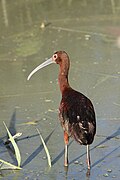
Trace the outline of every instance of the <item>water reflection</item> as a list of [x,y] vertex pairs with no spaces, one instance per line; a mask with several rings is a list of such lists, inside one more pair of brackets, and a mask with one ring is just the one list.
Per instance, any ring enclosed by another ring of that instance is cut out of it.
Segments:
[[3,12],[4,22],[4,23],[7,28],[9,24],[8,23],[8,17],[6,4],[6,0],[3,0],[1,1],[2,5]]
[[[117,1],[113,0],[108,1],[104,0],[97,1],[81,0],[83,1],[63,0],[58,1],[54,0],[45,0],[29,1],[25,0],[17,1],[11,1],[1,0],[0,13],[0,82],[1,86],[0,91],[0,111],[1,117],[0,123],[1,127],[0,136],[3,137],[6,133],[3,128],[3,120],[9,125],[12,112],[13,118],[16,122],[15,131],[19,132],[21,126],[17,125],[29,121],[33,121],[37,119],[39,121],[38,125],[46,138],[50,152],[52,155],[52,160],[53,166],[50,172],[46,175],[45,169],[48,164],[43,162],[41,158],[43,151],[37,139],[38,137],[32,125],[22,128],[24,137],[18,141],[22,155],[23,164],[27,169],[28,173],[21,172],[21,179],[27,178],[27,173],[31,175],[31,169],[35,170],[31,179],[37,178],[35,172],[42,171],[43,179],[54,176],[55,179],[63,177],[64,172],[63,167],[63,140],[61,128],[56,128],[53,136],[49,135],[55,127],[56,123],[59,123],[56,111],[61,97],[58,88],[57,79],[58,69],[53,66],[44,71],[42,71],[35,75],[29,84],[26,79],[30,71],[57,50],[64,50],[70,54],[71,61],[70,84],[76,89],[89,96],[94,102],[99,123],[98,132],[107,137],[114,132],[119,132],[119,90],[120,84],[119,79],[120,69],[119,71],[120,43],[120,30],[119,26],[120,4],[120,0]],[[107,153],[105,148],[100,151],[96,151],[96,145],[105,143],[109,143],[108,139],[102,139],[96,138],[93,152],[97,153],[93,158],[93,168],[90,177],[92,179],[97,179],[99,175],[102,180],[103,176],[100,173],[104,171],[103,166],[99,170],[97,165],[111,156],[116,153],[114,159],[118,162],[117,154],[119,150],[117,146],[118,141],[113,138],[110,139],[110,147],[114,149],[107,148]],[[73,178],[74,179],[87,178],[85,168],[81,173],[79,167],[74,165],[74,159],[82,159],[82,155],[85,155],[83,151],[73,147],[73,143],[70,144],[72,160],[67,174],[67,179]],[[4,146],[0,154],[1,158],[7,157]],[[30,137],[27,146],[25,146],[26,137]],[[119,176],[119,172],[114,162],[115,170]],[[105,168],[109,168],[110,163],[107,163]],[[15,107],[17,107],[17,112],[13,114]],[[53,176],[51,172],[53,168]],[[52,109],[55,111],[48,111]]]
[[[39,0],[35,2],[30,1],[24,1],[9,3],[5,1],[7,0],[2,0],[1,3],[1,12],[0,14],[3,19],[1,19],[1,24],[3,20],[5,28],[12,27],[14,23],[14,29],[12,28],[11,30],[12,32],[19,28],[19,30],[24,30],[25,26],[30,26],[35,24],[36,22],[39,23],[42,21],[48,21],[53,22],[58,21],[61,17],[63,22],[66,17],[71,18],[80,17],[84,15],[88,16],[92,15],[96,15],[105,14],[103,15],[109,14],[118,15],[119,11],[120,1],[110,0],[111,1],[100,0],[100,1],[96,3],[96,1],[89,2],[88,0],[78,1],[69,0],[65,1],[60,1],[52,0],[50,4],[49,1],[39,1]],[[78,11],[77,12],[77,7],[79,7]],[[13,12],[11,14],[11,8]],[[58,8],[60,10],[60,14],[58,10]],[[76,9],[76,11],[72,10]],[[55,20],[55,16],[57,17]],[[15,16],[12,15],[16,14],[15,15]],[[94,12],[93,10],[94,7]],[[13,19],[12,21],[10,20]]]
[[[79,179],[79,177],[78,176],[80,176],[80,179],[82,177],[82,179],[90,180],[90,172],[91,170],[89,170],[87,169],[87,170],[84,169],[81,171],[81,170],[79,170],[79,174],[77,177]],[[72,176],[71,172],[69,172],[69,166],[68,167],[64,167],[64,178],[65,180],[69,180],[71,177]],[[86,171],[86,176],[83,177],[83,176],[80,176],[80,173],[81,175],[83,174],[83,171],[85,172]],[[77,172],[76,174],[78,174]],[[75,171],[74,174],[75,174]]]

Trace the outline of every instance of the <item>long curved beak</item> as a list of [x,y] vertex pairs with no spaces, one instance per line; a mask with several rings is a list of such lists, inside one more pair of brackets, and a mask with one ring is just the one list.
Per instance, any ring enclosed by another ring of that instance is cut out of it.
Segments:
[[31,80],[29,79],[33,76],[32,75],[36,73],[36,72],[44,67],[53,63],[55,63],[52,58],[51,58],[47,60],[35,68],[29,75],[27,79],[27,80]]

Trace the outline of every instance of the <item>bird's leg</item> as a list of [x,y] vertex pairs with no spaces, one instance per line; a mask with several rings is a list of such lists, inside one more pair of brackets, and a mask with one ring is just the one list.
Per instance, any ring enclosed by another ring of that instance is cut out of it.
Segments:
[[64,138],[65,148],[64,161],[64,166],[68,166],[68,147],[69,137],[67,133],[67,132],[64,131]]
[[90,152],[89,145],[87,145],[87,160],[86,160],[88,169],[89,171],[91,167],[90,156]]

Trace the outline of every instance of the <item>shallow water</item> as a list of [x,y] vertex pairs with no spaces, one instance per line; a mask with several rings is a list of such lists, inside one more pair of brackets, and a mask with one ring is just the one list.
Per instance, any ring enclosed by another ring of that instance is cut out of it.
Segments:
[[[3,142],[6,138],[6,131],[3,125],[4,120],[12,133],[21,132],[24,134],[19,139],[18,144],[22,158],[22,171],[13,171],[1,170],[1,177],[4,179],[40,179],[44,180],[49,179],[55,179],[59,180],[64,179],[70,180],[87,179],[113,179],[119,179],[120,173],[120,118],[120,65],[119,61],[120,53],[120,24],[119,20],[120,12],[120,1],[94,1],[91,3],[86,0],[80,1],[64,0],[58,1],[52,0],[51,3],[47,0],[25,1],[22,0],[18,2],[2,0],[0,6],[0,81],[1,85],[0,92],[0,158],[12,163],[16,164],[14,156],[10,149],[6,148]],[[70,141],[69,152],[69,157],[70,165],[67,173],[63,166],[64,151],[63,132],[58,121],[58,108],[61,97],[57,81],[57,77],[59,69],[56,65],[51,65],[36,73],[28,83],[27,77],[32,70],[39,64],[52,55],[55,50],[64,50],[69,54],[71,61],[71,65],[69,79],[71,86],[88,96],[92,101],[95,107],[97,120],[97,134],[91,148],[92,168],[90,177],[86,177],[86,147],[82,146],[73,141]],[[48,168],[46,156],[44,150],[35,127],[39,128],[48,146],[52,159],[52,169]]]

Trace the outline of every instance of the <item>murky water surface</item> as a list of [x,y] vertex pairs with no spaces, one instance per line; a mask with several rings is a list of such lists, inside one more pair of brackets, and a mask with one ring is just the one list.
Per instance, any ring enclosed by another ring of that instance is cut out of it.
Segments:
[[[119,179],[120,175],[120,82],[120,1],[110,0],[112,1],[89,1],[85,0],[79,1],[65,0],[55,1],[57,0],[48,1],[39,0],[33,1],[13,1],[0,0],[0,82],[1,86],[0,91],[0,158],[16,165],[14,156],[10,149],[6,148],[3,143],[6,138],[6,132],[3,121],[7,124],[11,133],[21,132],[23,133],[18,142],[22,158],[22,170],[18,171],[13,171],[1,170],[0,178],[7,179],[32,179],[51,180],[55,179],[59,180],[64,179],[72,180],[87,179],[95,180],[104,179]],[[69,54],[71,61],[71,67],[69,77],[70,85],[88,96],[92,101],[95,107],[97,119],[97,134],[91,148],[92,168],[90,177],[86,177],[86,147],[80,145],[73,141],[70,141],[69,152],[69,157],[70,165],[67,173],[63,168],[64,151],[63,132],[60,126],[58,118],[58,108],[61,97],[57,81],[57,77],[59,69],[57,65],[52,65],[36,73],[29,82],[26,80],[31,70],[41,63],[47,58],[52,56],[53,52],[57,50],[64,50]],[[52,168],[48,169],[46,155],[35,127],[39,128],[48,146],[52,159]]]

